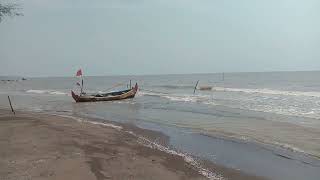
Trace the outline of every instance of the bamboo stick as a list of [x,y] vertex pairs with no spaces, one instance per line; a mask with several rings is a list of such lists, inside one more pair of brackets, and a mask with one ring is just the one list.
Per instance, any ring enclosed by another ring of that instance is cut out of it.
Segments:
[[198,80],[194,89],[193,95],[194,93],[195,95],[195,92],[199,82],[199,80]]
[[9,103],[12,111],[15,115],[15,112],[12,106],[11,99],[10,101],[10,96],[8,96]]

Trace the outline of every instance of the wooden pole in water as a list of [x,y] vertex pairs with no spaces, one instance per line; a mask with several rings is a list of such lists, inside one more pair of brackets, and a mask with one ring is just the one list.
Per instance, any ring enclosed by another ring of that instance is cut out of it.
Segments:
[[81,90],[80,97],[83,93],[83,79],[82,77],[81,86]]
[[198,80],[194,89],[193,95],[194,93],[195,95],[195,92],[199,82],[199,80]]
[[10,96],[8,96],[9,103],[12,111],[15,115],[15,112],[12,106],[11,99],[10,101]]
[[130,90],[132,87],[131,82],[131,78],[130,81]]

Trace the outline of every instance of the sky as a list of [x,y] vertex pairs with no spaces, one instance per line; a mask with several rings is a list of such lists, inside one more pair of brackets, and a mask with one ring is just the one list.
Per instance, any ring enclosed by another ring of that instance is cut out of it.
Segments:
[[146,0],[15,0],[20,4],[23,16],[4,19],[0,24],[0,75],[39,76],[72,76],[78,68],[82,68],[86,75],[126,75],[161,74],[207,73],[226,72],[292,71],[320,70],[320,0],[314,0]]

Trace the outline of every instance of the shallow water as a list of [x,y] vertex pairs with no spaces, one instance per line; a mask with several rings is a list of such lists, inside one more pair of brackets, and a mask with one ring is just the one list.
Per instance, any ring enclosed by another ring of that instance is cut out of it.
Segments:
[[[320,72],[278,72],[276,73],[236,73],[224,74],[224,80],[221,74],[176,75],[144,76],[85,77],[85,91],[90,92],[104,91],[116,84],[121,83],[123,84],[115,89],[125,89],[130,79],[139,84],[140,90],[135,99],[113,102],[81,103],[75,104],[69,94],[71,89],[78,91],[75,85],[77,78],[32,78],[26,81],[10,82],[0,81],[0,107],[8,107],[7,95],[11,96],[15,109],[57,113],[69,115],[98,117],[114,121],[134,124],[146,128],[163,132],[170,136],[170,143],[175,147],[223,165],[258,175],[262,175],[274,179],[317,179],[320,175],[319,160],[307,156],[307,154],[320,157],[320,91]],[[198,79],[200,86],[207,85],[214,87],[211,91],[197,91],[193,94],[194,86]],[[290,174],[284,173],[292,170]]]

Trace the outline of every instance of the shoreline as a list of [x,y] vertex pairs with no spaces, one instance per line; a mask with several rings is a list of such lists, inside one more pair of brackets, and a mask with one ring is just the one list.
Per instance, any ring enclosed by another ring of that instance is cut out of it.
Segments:
[[[252,180],[265,179],[260,177],[252,176],[234,169],[227,168],[208,162],[201,165],[188,156],[183,156],[176,152],[170,149],[160,150],[167,147],[167,138],[161,133],[109,121],[104,124],[96,121],[90,121],[90,118],[83,118],[85,121],[60,116],[41,113],[18,111],[13,116],[9,110],[0,109],[0,119],[1,147],[7,147],[0,150],[2,156],[0,163],[0,176],[6,179],[13,179],[25,177],[52,179],[56,178],[63,179],[74,177],[78,177],[77,179],[140,179],[207,179],[204,175],[212,179],[245,179]],[[143,144],[140,139],[148,142]],[[66,169],[72,173],[65,173]],[[169,150],[170,154],[165,150]]]
[[[201,166],[214,172],[224,172],[230,170],[233,172],[235,171],[241,174],[254,175],[269,179],[300,179],[302,178],[301,174],[307,173],[310,179],[317,179],[318,175],[318,169],[320,161],[315,157],[300,152],[292,151],[286,148],[280,147],[248,141],[244,141],[236,139],[218,136],[209,136],[196,132],[185,129],[180,129],[181,131],[172,134],[172,129],[176,130],[175,128],[164,126],[164,127],[137,123],[129,124],[126,122],[110,121],[98,116],[96,117],[92,115],[80,115],[80,117],[85,117],[92,119],[91,117],[95,117],[93,120],[110,122],[110,123],[137,128],[137,131],[140,135],[141,130],[145,130],[151,132],[151,134],[158,133],[162,136],[166,136],[166,145],[170,144],[170,148],[180,152],[181,150],[185,153],[193,155],[192,157],[199,162]],[[288,174],[284,174],[282,173],[288,171],[295,171]],[[182,147],[179,141],[183,142],[186,146]],[[194,149],[196,146],[201,147],[199,152],[199,148]],[[236,175],[235,178],[228,178],[231,179],[239,179]],[[181,136],[186,136],[186,138],[181,138]]]
[[236,143],[249,144],[271,151],[277,152],[279,153],[278,155],[285,158],[290,159],[296,160],[304,163],[308,163],[302,159],[292,157],[290,156],[299,155],[298,157],[307,159],[308,160],[312,160],[319,161],[320,164],[320,156],[310,153],[307,152],[295,147],[290,146],[285,144],[277,143],[272,143],[260,141],[252,138],[247,138],[251,140],[237,138],[233,136],[225,136],[225,135],[221,133],[211,134],[202,133],[198,133],[198,134],[211,138],[220,139],[226,141],[231,141]]

